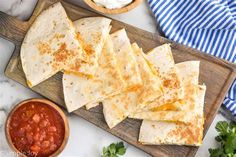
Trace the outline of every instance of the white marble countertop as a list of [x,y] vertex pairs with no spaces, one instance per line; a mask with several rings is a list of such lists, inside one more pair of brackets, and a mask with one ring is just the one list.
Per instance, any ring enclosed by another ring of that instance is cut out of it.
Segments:
[[[101,153],[102,147],[108,145],[113,142],[117,142],[121,140],[84,120],[71,114],[68,116],[70,128],[70,136],[69,141],[64,151],[60,155],[60,157],[100,157]],[[14,49],[14,45],[6,40],[0,38],[0,156],[8,157],[15,156],[11,152],[6,142],[4,131],[4,125],[6,117],[12,107],[17,103],[25,99],[39,97],[41,97],[28,89],[13,81],[9,79],[4,76],[4,70]],[[111,17],[116,19],[130,24],[140,28],[154,33],[158,33],[156,25],[157,25],[145,1],[140,6],[133,10],[127,13],[120,15],[115,15]],[[20,19],[26,19],[31,13],[37,0],[24,0],[26,1],[18,0],[1,0],[0,10],[17,17]],[[208,148],[218,146],[215,142],[214,138],[216,134],[214,127],[217,122],[221,120],[226,120],[221,114],[217,114],[217,115],[206,136],[202,145],[197,152],[196,157],[204,157],[209,156],[208,152]],[[127,149],[128,147],[125,157],[149,157],[149,155],[126,143]],[[79,5],[89,8],[81,0],[71,0]]]

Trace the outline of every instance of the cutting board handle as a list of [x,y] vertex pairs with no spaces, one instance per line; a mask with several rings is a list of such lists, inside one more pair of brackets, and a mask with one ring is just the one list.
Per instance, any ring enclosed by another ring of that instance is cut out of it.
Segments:
[[0,37],[1,37],[12,42],[16,45],[20,45],[25,35],[26,31],[28,27],[28,22],[26,22],[19,20],[16,18],[6,14],[7,13],[0,12]]
[[[21,44],[28,29],[30,25],[44,8],[44,3],[46,3],[46,0],[38,0],[38,1],[32,14],[29,20],[30,21],[22,21],[14,17],[0,11],[0,37],[1,37],[12,42],[17,46],[21,45]],[[60,0],[48,0],[54,3]]]

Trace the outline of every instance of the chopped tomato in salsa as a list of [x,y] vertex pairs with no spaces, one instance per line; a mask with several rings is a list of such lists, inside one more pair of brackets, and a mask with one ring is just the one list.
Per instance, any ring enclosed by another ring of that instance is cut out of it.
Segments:
[[9,131],[12,141],[14,145],[18,150],[24,154],[29,157],[46,157],[50,155],[56,151],[61,145],[63,141],[65,132],[65,128],[63,120],[59,113],[55,109],[48,105],[41,102],[29,102],[16,109],[12,116],[9,127]]

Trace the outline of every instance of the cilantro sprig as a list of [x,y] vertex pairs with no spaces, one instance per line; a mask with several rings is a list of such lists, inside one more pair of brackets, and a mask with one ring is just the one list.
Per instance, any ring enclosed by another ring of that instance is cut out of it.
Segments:
[[126,153],[126,149],[123,142],[119,142],[117,143],[113,143],[111,144],[107,147],[103,147],[102,157],[118,157],[124,155]]
[[236,125],[232,123],[228,123],[225,121],[221,121],[217,123],[215,128],[218,133],[218,136],[216,136],[215,140],[220,143],[220,147],[215,149],[209,149],[210,157],[236,157]]

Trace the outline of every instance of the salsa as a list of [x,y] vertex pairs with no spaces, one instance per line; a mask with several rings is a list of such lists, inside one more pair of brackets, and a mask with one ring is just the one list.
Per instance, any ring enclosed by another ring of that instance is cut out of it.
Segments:
[[16,148],[18,150],[22,153],[28,157],[46,157],[54,153],[61,145],[63,141],[65,133],[65,125],[63,120],[57,110],[50,106],[41,102],[29,102],[24,104],[15,110],[13,114],[11,120],[9,124],[9,133],[13,144]]

